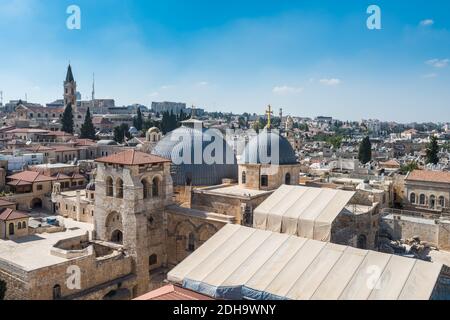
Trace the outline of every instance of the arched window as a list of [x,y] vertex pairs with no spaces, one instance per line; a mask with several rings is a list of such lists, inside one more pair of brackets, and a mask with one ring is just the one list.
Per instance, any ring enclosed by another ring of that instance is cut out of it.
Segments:
[[445,200],[444,196],[440,196],[439,199],[439,206],[443,208],[445,207]]
[[424,194],[421,194],[419,198],[419,204],[421,205],[425,205],[426,201],[426,198]]
[[242,173],[242,184],[246,184],[246,173],[244,170]]
[[291,177],[290,173],[287,173],[285,177],[285,183],[286,185],[290,185],[291,183]]
[[123,196],[123,183],[122,179],[118,178],[116,182],[116,196],[117,198],[121,198],[122,200]]
[[143,185],[143,197],[144,199],[148,199],[150,196],[150,186],[149,182],[145,179],[144,179],[141,181]]
[[429,199],[429,205],[431,209],[434,209],[436,204],[436,197],[433,195],[431,195]]
[[27,227],[26,222],[22,222],[22,229],[26,229]]
[[14,235],[15,231],[13,222],[12,224],[11,222],[9,225],[9,235]]
[[59,285],[55,285],[53,288],[53,300],[57,300],[61,298],[61,286]]
[[106,195],[109,197],[113,197],[113,179],[111,177],[107,177],[106,182]]
[[18,230],[22,229],[22,227],[21,222],[18,222],[18,227],[17,225]]
[[157,197],[159,196],[160,182],[158,178],[156,177],[155,177],[152,182],[152,195],[153,197]]
[[157,263],[157,256],[156,254],[152,254],[149,258],[149,266],[156,265]]
[[195,251],[195,235],[192,233],[190,233],[188,237],[188,241],[187,250],[191,252]]
[[416,202],[416,197],[415,193],[411,193],[410,196],[410,203],[415,204]]

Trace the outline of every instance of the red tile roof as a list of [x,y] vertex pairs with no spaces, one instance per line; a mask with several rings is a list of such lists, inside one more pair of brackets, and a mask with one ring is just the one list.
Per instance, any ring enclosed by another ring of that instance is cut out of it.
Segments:
[[14,180],[12,181],[7,183],[7,185],[14,186],[19,186],[32,185],[32,183],[20,180]]
[[414,170],[407,176],[405,180],[408,181],[420,181],[431,182],[450,183],[450,172],[439,171],[421,170]]
[[67,152],[78,151],[79,149],[73,147],[63,146],[55,146],[53,147],[56,153],[57,152]]
[[16,203],[8,201],[1,199],[0,200],[0,207],[8,206],[12,205],[16,205],[14,204]]
[[38,172],[32,171],[22,171],[22,172],[9,176],[6,178],[13,180],[18,180],[32,183],[36,182],[40,182],[51,181],[55,180],[54,178],[43,175]]
[[53,148],[39,145],[35,145],[37,146],[33,146],[29,148],[26,148],[26,150],[34,152],[42,152],[55,150]]
[[9,221],[13,220],[29,218],[30,217],[26,214],[22,212],[18,211],[8,208],[7,208],[0,212],[0,220],[3,221]]
[[157,156],[133,150],[129,150],[116,154],[96,159],[96,162],[105,163],[117,164],[124,165],[134,165],[155,164],[160,163],[171,162],[170,160]]
[[170,285],[162,287],[146,294],[133,300],[149,301],[147,300],[166,300],[171,301],[194,300],[214,300],[207,296],[185,289],[176,286]]

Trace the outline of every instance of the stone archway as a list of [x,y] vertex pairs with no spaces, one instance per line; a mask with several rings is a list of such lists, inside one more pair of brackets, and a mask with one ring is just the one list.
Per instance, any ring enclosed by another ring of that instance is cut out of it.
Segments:
[[198,234],[197,241],[197,245],[196,243],[197,248],[204,244],[207,241],[216,233],[217,233],[218,230],[214,225],[207,223],[201,225],[198,229],[197,234]]
[[33,209],[41,209],[43,206],[42,200],[39,198],[34,198],[31,202],[30,208],[31,207]]
[[176,261],[179,262],[183,261],[189,254],[188,250],[189,240],[189,235],[195,235],[195,226],[188,220],[184,220],[177,225],[175,229],[176,245]]
[[111,235],[111,239],[110,237],[111,242],[118,244],[123,244],[123,235],[122,231],[118,230],[114,230]]
[[105,237],[107,241],[111,241],[115,243],[123,243],[123,229],[122,218],[121,214],[115,211],[109,213],[105,222]]

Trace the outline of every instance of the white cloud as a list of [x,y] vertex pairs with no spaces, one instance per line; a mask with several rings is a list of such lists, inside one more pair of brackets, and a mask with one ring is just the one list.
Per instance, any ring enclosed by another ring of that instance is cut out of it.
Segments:
[[432,26],[434,24],[434,20],[430,19],[424,19],[426,20],[422,20],[420,23],[421,26]]
[[0,16],[4,16],[5,18],[22,17],[31,14],[33,9],[32,9],[34,5],[35,0],[7,0],[2,2],[0,5]]
[[207,86],[209,83],[205,81],[201,81],[203,82],[199,82],[195,85],[200,86]]
[[431,73],[423,75],[423,78],[428,79],[434,78],[438,77],[438,74],[434,73]]
[[151,93],[150,92],[149,97],[153,98],[151,97],[158,97],[159,96],[159,92],[155,92],[157,91]]
[[275,86],[272,91],[274,94],[283,95],[291,94],[295,94],[303,92],[304,89],[301,87],[294,87],[283,85],[285,86]]
[[432,59],[427,61],[426,60],[426,65],[427,64],[436,68],[442,68],[447,67],[450,61],[449,59]]
[[159,89],[163,90],[167,90],[170,89],[174,87],[173,85],[164,85]]
[[336,78],[333,78],[329,79],[321,79],[320,82],[321,84],[329,86],[336,86],[340,84],[341,84],[341,80]]

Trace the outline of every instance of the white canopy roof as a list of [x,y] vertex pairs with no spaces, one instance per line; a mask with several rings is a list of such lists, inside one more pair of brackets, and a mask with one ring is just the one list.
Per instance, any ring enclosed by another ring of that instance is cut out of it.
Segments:
[[227,225],[167,275],[170,282],[182,284],[185,288],[220,299],[245,299],[266,300],[281,299],[304,300],[364,300],[368,299],[381,300],[411,299],[418,300],[430,299],[442,269],[442,264],[428,262],[349,247],[235,225]]
[[330,241],[331,237],[331,225],[339,213],[343,210],[355,193],[353,192],[339,190],[296,186],[291,186],[283,185],[269,197],[259,206],[254,210],[254,228],[289,234],[322,241]]

